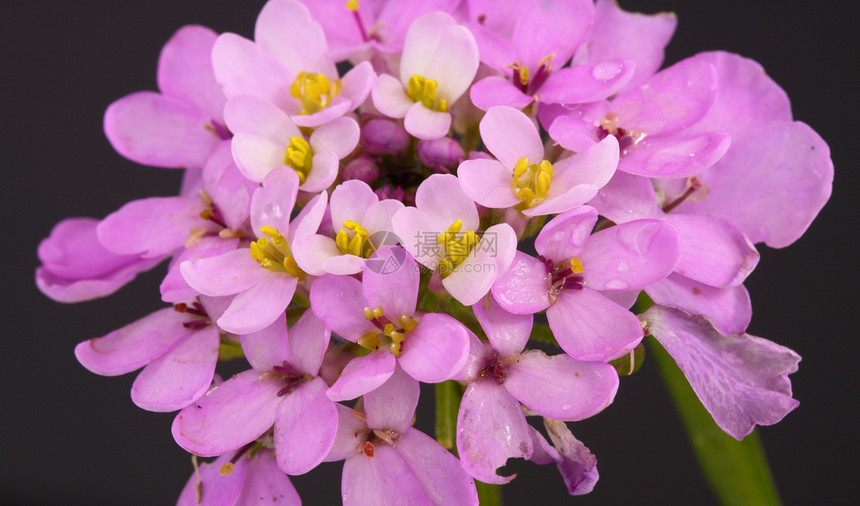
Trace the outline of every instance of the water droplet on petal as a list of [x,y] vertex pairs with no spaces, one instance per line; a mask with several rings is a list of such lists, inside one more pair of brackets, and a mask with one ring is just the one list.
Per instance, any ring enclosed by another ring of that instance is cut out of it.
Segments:
[[276,203],[270,203],[265,206],[264,211],[266,217],[273,219],[281,219],[282,215],[280,206]]
[[562,406],[562,410],[567,410],[571,409],[572,406],[569,404],[565,404]]
[[606,283],[605,288],[612,290],[624,290],[630,287],[629,286],[628,283],[620,279],[613,279]]
[[607,81],[614,78],[622,71],[623,67],[621,63],[608,61],[610,62],[603,62],[594,66],[592,71],[592,75],[596,80]]
[[622,260],[618,265],[616,270],[620,272],[627,272],[629,269],[629,265],[627,261],[626,260]]

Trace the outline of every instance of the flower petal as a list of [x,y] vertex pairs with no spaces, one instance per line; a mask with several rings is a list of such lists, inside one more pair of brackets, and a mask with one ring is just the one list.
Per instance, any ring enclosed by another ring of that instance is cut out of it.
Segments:
[[475,315],[486,334],[493,349],[499,353],[500,358],[507,358],[521,353],[529,339],[533,325],[533,317],[529,315],[519,315],[508,312],[500,306],[493,296],[489,296],[482,299],[472,306]]
[[752,315],[752,309],[749,294],[743,285],[727,288],[718,288],[701,283],[677,273],[673,273],[666,278],[646,287],[647,294],[658,304],[680,308],[694,315],[701,315],[708,319],[719,332],[725,335],[744,332],[749,325]]
[[240,335],[240,341],[245,357],[254,369],[261,371],[269,370],[276,366],[282,366],[284,361],[289,361],[291,357],[289,346],[292,342],[292,336],[288,337],[287,324],[285,314],[281,314],[273,323],[258,331]]
[[580,256],[585,248],[598,217],[595,209],[588,206],[581,206],[559,215],[544,226],[535,241],[535,249],[540,255],[554,263],[560,263]]
[[275,420],[274,435],[275,454],[279,468],[285,473],[293,475],[301,475],[313,469],[325,458],[332,446],[337,432],[338,417],[336,404],[325,396],[327,386],[321,378],[316,377],[285,396],[279,406]]
[[238,334],[246,334],[261,330],[274,322],[285,310],[291,301],[299,280],[286,274],[269,271],[269,275],[252,287],[236,295],[227,310],[217,321],[218,325],[226,331]]
[[388,74],[381,74],[377,79],[371,91],[371,95],[374,106],[383,114],[389,117],[396,118],[403,118],[415,102],[408,97],[402,84],[397,78]]
[[209,28],[197,25],[186,25],[178,30],[164,46],[159,57],[157,77],[158,87],[164,95],[182,100],[216,121],[223,122],[223,111],[225,98],[220,86],[215,79],[211,61],[212,49],[217,38],[217,34]]
[[250,256],[250,249],[242,248],[229,251],[220,255],[212,257],[187,260],[180,264],[180,270],[186,282],[193,288],[203,295],[216,296],[231,295],[246,290],[259,282],[271,272],[265,269]]
[[531,314],[547,309],[551,305],[548,294],[549,286],[545,264],[537,259],[517,250],[510,268],[497,279],[492,288],[492,294],[502,308],[516,314]]
[[396,367],[394,373],[380,386],[364,395],[364,408],[368,429],[392,429],[399,433],[404,433],[410,429],[415,410],[419,401],[420,387],[418,382],[403,371],[401,367]]
[[518,109],[522,109],[531,103],[534,99],[522,92],[507,79],[501,76],[489,76],[475,83],[470,89],[470,98],[473,104],[480,109],[486,111],[495,106],[509,106]]
[[504,167],[512,170],[520,157],[526,157],[530,163],[539,163],[543,160],[544,154],[543,144],[535,125],[524,113],[511,107],[500,106],[489,109],[479,125],[482,139],[488,151],[500,161]]
[[463,192],[476,202],[486,207],[495,208],[506,208],[516,206],[520,201],[514,194],[512,180],[512,170],[504,167],[499,161],[487,159],[464,160],[457,169],[457,173]]
[[314,313],[325,325],[329,329],[348,340],[355,342],[366,333],[379,331],[376,327],[363,316],[363,311],[367,304],[363,292],[361,282],[349,276],[325,275],[316,279],[311,286],[310,293],[311,308]]
[[340,376],[325,394],[333,401],[351,400],[374,390],[382,385],[394,374],[397,362],[394,356],[389,350],[379,349],[369,354],[352,359],[343,370]]
[[716,163],[728,151],[731,141],[729,134],[724,132],[706,132],[699,134],[660,136],[647,136],[625,152],[618,166],[619,170],[643,176],[666,178],[680,178],[693,176]]
[[417,380],[426,383],[437,383],[454,377],[464,366],[468,357],[470,340],[466,328],[459,322],[446,314],[430,313],[422,317],[415,328],[407,333],[398,362],[405,372]]
[[445,136],[450,129],[452,119],[450,113],[437,111],[429,109],[419,102],[415,102],[406,113],[404,120],[404,128],[412,135],[420,139],[437,139]]
[[415,313],[419,288],[419,281],[420,272],[417,264],[404,249],[396,246],[387,246],[377,251],[365,262],[362,278],[363,294],[370,308],[382,307],[386,317],[397,325],[401,316],[411,317]]

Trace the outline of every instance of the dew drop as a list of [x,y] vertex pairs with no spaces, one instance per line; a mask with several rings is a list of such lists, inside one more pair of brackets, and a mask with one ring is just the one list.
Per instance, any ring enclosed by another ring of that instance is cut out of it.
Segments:
[[614,78],[622,71],[622,64],[615,62],[603,62],[593,67],[592,72],[592,76],[596,79],[604,82]]
[[606,283],[605,288],[613,290],[623,290],[629,288],[629,284],[619,279],[613,279]]
[[617,271],[622,272],[627,272],[629,269],[629,265],[627,261],[626,260],[622,260],[618,265],[617,267]]
[[278,219],[282,218],[281,207],[276,203],[270,203],[265,206],[264,211],[265,215],[269,218],[274,219]]
[[562,410],[566,410],[564,411],[571,409],[572,406],[569,404],[565,404],[562,406]]

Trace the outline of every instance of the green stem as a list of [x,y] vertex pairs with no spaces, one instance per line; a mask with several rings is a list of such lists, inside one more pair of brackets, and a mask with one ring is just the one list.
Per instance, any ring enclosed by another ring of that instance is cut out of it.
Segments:
[[664,380],[678,410],[701,468],[712,490],[723,505],[777,505],[781,504],[758,434],[754,432],[741,441],[737,441],[719,428],[705,409],[670,355],[653,339],[648,339],[649,354],[655,357]]
[[435,390],[436,396],[436,423],[435,432],[437,441],[445,448],[456,452],[455,448],[456,428],[460,401],[465,390],[464,387],[455,381],[451,380],[436,384]]
[[480,506],[502,506],[503,502],[502,491],[501,486],[493,484],[488,484],[475,480]]

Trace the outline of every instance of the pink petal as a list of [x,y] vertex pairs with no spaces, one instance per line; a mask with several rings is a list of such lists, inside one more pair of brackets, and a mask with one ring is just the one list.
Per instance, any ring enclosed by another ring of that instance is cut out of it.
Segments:
[[458,168],[457,173],[463,192],[476,202],[486,207],[495,208],[505,208],[512,207],[520,202],[514,193],[512,179],[512,169],[508,169],[496,160],[484,159],[476,159],[463,161]]
[[539,254],[555,263],[559,263],[581,255],[584,249],[598,218],[596,210],[587,206],[582,206],[561,214],[546,224],[538,235],[535,241],[535,249]]
[[729,288],[718,288],[703,284],[677,273],[673,273],[667,278],[647,287],[646,292],[657,304],[681,308],[691,314],[704,316],[721,333],[725,335],[744,332],[749,325],[752,315],[751,301],[748,292],[742,284]]
[[[285,147],[289,142],[290,137],[303,135],[285,112],[272,103],[258,96],[246,95],[241,95],[231,98],[226,104],[224,110],[224,116],[227,127],[235,134],[242,133],[251,134],[277,145]],[[283,161],[283,152],[280,159]]]
[[286,318],[282,313],[273,323],[258,331],[240,335],[240,341],[245,357],[254,369],[261,371],[269,370],[276,366],[282,366],[284,361],[289,361],[291,357],[289,345],[293,342],[288,337]]
[[478,212],[473,201],[462,191],[458,179],[452,175],[434,174],[426,179],[419,187],[416,193],[415,202],[418,209],[434,217],[437,222],[444,224],[445,229],[441,230],[434,230],[437,234],[442,232],[446,229],[457,220],[462,220],[463,224],[462,231],[470,230],[474,231],[478,230],[479,224]]
[[248,217],[251,197],[258,186],[244,177],[234,162],[231,146],[231,141],[223,141],[210,156],[203,168],[202,177],[203,188],[209,195],[220,212],[227,227],[233,230],[238,230]]
[[202,462],[199,467],[191,476],[183,489],[177,502],[177,506],[194,506],[215,504],[220,505],[225,504],[230,505],[235,504],[241,493],[248,474],[248,459],[241,458],[234,464],[230,473],[226,474],[221,474],[222,467],[230,462],[233,456],[232,454],[221,456],[211,463]]
[[369,207],[379,202],[378,198],[371,188],[365,182],[357,180],[349,180],[343,182],[335,188],[331,195],[330,202],[333,228],[338,229],[343,226],[344,220],[356,221],[365,226],[361,223],[361,219]]
[[490,109],[481,121],[479,127],[482,139],[488,151],[500,161],[504,167],[512,170],[519,158],[524,157],[528,159],[530,163],[539,163],[543,160],[544,154],[543,145],[535,124],[522,112],[511,107],[499,106]]
[[261,330],[275,321],[285,310],[291,301],[297,285],[298,279],[283,273],[269,271],[269,275],[252,287],[240,293],[235,297],[227,310],[217,321],[219,327],[227,331],[238,334],[246,334]]
[[680,255],[680,243],[677,229],[669,223],[659,220],[637,220],[599,231],[592,235],[580,256],[585,270],[583,274],[589,287],[598,290],[626,290],[644,287],[665,277],[675,269]]
[[355,120],[349,117],[340,117],[320,126],[312,133],[309,139],[309,143],[312,149],[315,153],[319,151],[328,151],[339,160],[344,158],[350,154],[356,146],[359,139],[359,127]]
[[220,138],[211,127],[210,118],[182,101],[152,92],[143,91],[131,94],[112,103],[105,112],[104,121],[105,134],[115,150],[128,159],[142,164],[163,167],[202,167],[208,154],[219,142]]
[[335,383],[329,389],[326,394],[332,401],[338,401],[351,400],[374,390],[382,385],[394,374],[397,362],[393,354],[389,350],[381,349],[364,356],[356,357],[348,363]]
[[402,83],[396,78],[388,74],[380,74],[372,88],[371,95],[374,106],[383,114],[389,117],[396,118],[403,118],[415,103],[407,96]]
[[349,100],[353,109],[362,104],[367,98],[370,93],[377,78],[377,75],[370,62],[364,61],[356,65],[345,74],[341,80],[342,84],[342,88],[339,96]]
[[284,384],[280,379],[261,376],[260,371],[248,370],[237,375],[222,383],[179,413],[172,424],[172,432],[177,443],[188,451],[201,456],[214,456],[233,451],[256,439],[273,425],[281,398],[276,395]]
[[134,403],[147,411],[168,412],[182,409],[196,400],[206,392],[211,385],[218,356],[220,338],[218,329],[213,325],[191,335],[171,350],[160,356],[147,365],[137,377],[131,389],[131,396]]
[[469,337],[466,329],[460,322],[445,314],[431,313],[423,316],[416,327],[407,333],[398,362],[405,372],[417,380],[426,383],[437,383],[452,378],[465,366],[469,353]]
[[449,227],[452,222],[446,225],[436,216],[413,207],[405,207],[397,212],[392,219],[392,227],[396,236],[400,238],[400,242],[409,254],[417,261],[430,269],[436,269],[438,262],[444,257],[444,251],[437,241],[438,235]]
[[440,45],[448,34],[448,29],[457,26],[456,22],[447,12],[432,12],[419,17],[412,22],[407,32],[400,61],[400,81],[405,89],[408,85],[408,79],[413,75],[419,75],[430,78],[435,76],[426,75],[428,69],[435,57]]
[[598,292],[587,287],[580,290],[565,290],[558,297],[557,302],[548,309],[546,314],[548,322],[559,345],[571,356],[579,360],[606,361],[619,357],[632,349],[642,340],[644,333],[639,319],[629,311],[603,296]]
[[456,267],[452,273],[442,281],[443,287],[456,299],[464,305],[472,305],[487,294],[500,274],[507,271],[514,259],[517,245],[517,235],[509,225],[502,223],[488,228],[472,251],[463,263]]
[[[327,236],[313,234],[315,235],[306,235],[295,240],[291,247],[294,258],[301,269],[311,275],[320,276],[328,272],[327,263],[329,259],[348,256],[341,253],[333,239]],[[330,272],[334,274],[354,274],[360,272],[364,260],[358,259],[362,261],[353,264],[351,269],[346,269]]]
[[410,107],[405,116],[404,121],[404,128],[412,135],[420,139],[436,139],[445,136],[448,132],[451,126],[451,114],[447,112],[441,112],[429,109],[419,102],[416,102]]
[[216,33],[210,29],[199,25],[188,25],[179,29],[164,46],[159,57],[157,79],[159,88],[164,95],[175,98],[187,103],[216,121],[223,122],[223,107],[226,100],[220,86],[216,81],[211,61],[212,48],[217,37]]
[[479,380],[469,384],[461,400],[457,422],[457,449],[462,465],[471,476],[485,483],[501,484],[510,482],[517,475],[501,476],[497,474],[497,469],[505,465],[509,458],[530,458],[533,448],[529,428],[520,403],[510,395],[504,387],[489,380]]
[[421,432],[413,429],[401,434],[397,442],[396,450],[403,457],[409,468],[414,472],[433,504],[446,505],[478,505],[478,500],[473,479],[467,475],[456,457],[440,445],[433,439]]
[[518,362],[508,367],[508,375],[505,379],[504,385],[511,395],[534,411],[548,418],[570,421],[587,418],[601,411],[613,401],[619,384],[618,375],[610,364],[577,360],[565,354],[549,356],[538,350],[532,350],[521,355]]
[[629,149],[625,151],[618,168],[629,173],[650,177],[673,178],[689,177],[697,174],[716,163],[728,151],[731,141],[729,134],[722,132],[708,132],[700,134],[661,136],[648,136]]
[[791,385],[787,375],[796,372],[800,357],[793,351],[765,339],[746,334],[721,335],[705,319],[689,315],[681,310],[655,305],[642,315],[652,333],[675,360],[699,398],[721,428],[734,438],[740,440],[751,432],[755,425],[770,425],[778,422],[799,404],[791,395]]
[[235,504],[247,505],[256,504],[278,504],[278,506],[301,506],[301,499],[287,476],[278,468],[272,451],[266,448],[261,448],[250,460],[241,495]]
[[[565,423],[561,421],[544,418],[543,422],[558,454],[554,459],[568,489],[570,495],[582,495],[590,493],[593,489],[599,477],[596,459],[586,446],[574,437]],[[535,430],[532,434],[540,434]],[[542,442],[543,437],[539,436]]]
[[534,318],[530,315],[517,315],[504,310],[496,301],[494,297],[490,296],[482,299],[472,306],[475,315],[486,334],[490,344],[499,353],[500,359],[520,354],[524,348],[530,337]]
[[420,387],[418,382],[403,371],[401,367],[396,367],[394,373],[380,386],[364,395],[364,403],[367,427],[373,429],[391,429],[403,434],[410,429],[415,410],[419,399]]
[[361,452],[365,441],[363,438],[368,429],[364,421],[364,416],[350,408],[342,404],[335,404],[338,415],[338,424],[336,436],[331,449],[325,460],[327,462],[334,462],[355,457],[357,453]]
[[326,38],[321,26],[317,23],[303,4],[297,1],[275,1],[266,3],[258,16],[255,27],[254,37],[257,44],[274,57],[286,68],[296,73],[303,71],[311,73],[322,73],[335,80],[338,74],[330,55]]
[[411,316],[415,313],[419,288],[419,282],[420,272],[417,264],[404,249],[394,246],[386,246],[373,254],[365,264],[362,277],[363,292],[369,308],[383,307],[385,317],[397,324],[401,316]]
[[301,190],[312,193],[321,192],[333,184],[338,174],[339,164],[339,160],[333,153],[326,151],[319,151],[313,155],[312,167],[306,178],[305,182],[300,185]]
[[263,182],[263,186],[255,191],[251,203],[250,214],[251,226],[258,238],[263,236],[261,229],[264,226],[270,226],[276,229],[282,234],[287,235],[290,228],[290,218],[294,207],[299,185],[298,176],[292,168],[284,167],[275,170],[268,174]]
[[105,376],[112,376],[124,374],[142,367],[174,346],[192,332],[183,325],[189,318],[169,307],[152,313],[104,336],[79,343],[75,349],[75,354],[80,363],[90,371]]
[[414,503],[419,504],[433,504],[416,475],[422,468],[412,469],[397,450],[386,444],[379,444],[375,446],[373,458],[368,458],[362,453],[355,453],[344,462],[341,488],[343,506],[362,506],[366,505],[389,506]]
[[[450,26],[445,28],[437,46],[431,53],[431,59],[423,72],[409,72],[405,60],[401,60],[401,82],[405,76],[407,80],[412,74],[418,74],[438,82],[437,91],[438,96],[447,100],[449,107],[468,89],[475,76],[479,65],[479,54],[477,45],[473,36],[469,30],[462,26]],[[441,17],[436,13],[430,13],[422,18]],[[424,20],[418,19],[412,26],[416,26]],[[407,53],[404,48],[404,59]]]
[[588,204],[597,208],[599,214],[617,223],[624,223],[632,220],[644,218],[660,218],[664,215],[658,208],[654,188],[649,178],[635,175],[620,171],[616,171],[611,180],[597,194]]
[[262,182],[273,169],[284,166],[285,144],[275,143],[257,135],[244,132],[237,132],[233,137],[231,142],[232,152],[237,165],[244,177],[255,182]]
[[517,251],[509,269],[497,279],[492,288],[493,296],[502,308],[516,314],[532,314],[544,310],[550,306],[548,291],[549,287],[549,281],[544,263],[537,259],[521,252]]
[[587,34],[594,18],[594,8],[591,0],[568,0],[561,2],[547,2],[533,3],[522,9],[516,19],[512,36],[512,41],[519,50],[521,62],[533,71],[537,71],[539,60],[551,54],[556,55],[553,62],[559,67],[568,61]]
[[522,109],[531,103],[534,99],[520,91],[507,78],[500,76],[489,76],[475,83],[470,89],[470,98],[473,104],[480,109],[486,111],[495,106],[509,106],[518,109]]
[[289,362],[298,370],[311,375],[316,375],[320,368],[324,354],[329,344],[331,333],[311,311],[306,311],[290,330],[289,345]]
[[316,279],[311,286],[310,294],[311,308],[316,316],[324,323],[327,328],[345,338],[355,342],[366,333],[373,332],[379,332],[377,328],[363,316],[363,311],[367,304],[363,292],[361,283],[355,279],[347,276],[325,275]]
[[337,432],[337,406],[324,395],[328,387],[320,377],[314,379],[298,387],[295,391],[285,396],[279,406],[275,420],[274,443],[278,467],[287,474],[298,475],[304,474],[316,467],[325,458],[332,446]]
[[241,248],[212,257],[188,260],[180,264],[180,270],[185,280],[192,288],[205,295],[216,296],[231,295],[246,290],[259,282],[271,272],[265,269],[257,262],[250,257],[250,250],[246,248]]
[[224,93],[228,99],[240,95],[254,95],[266,99],[288,113],[297,112],[297,105],[288,90],[299,70],[287,69],[271,55],[251,41],[232,33],[224,33],[217,38],[212,53],[212,62],[217,81],[222,85]]
[[635,62],[628,60],[608,60],[592,65],[581,65],[559,69],[552,72],[540,89],[538,94],[540,102],[549,103],[559,103],[563,105],[572,105],[603,100],[617,93],[625,87],[634,74],[635,68]]
[[350,111],[354,106],[351,101],[342,96],[333,97],[331,104],[315,113],[309,114],[294,114],[289,117],[295,124],[301,127],[315,128],[341,117]]
[[329,194],[322,192],[308,202],[294,219],[290,222],[289,231],[286,235],[289,243],[294,242],[297,238],[315,234],[319,228],[328,206],[327,198]]

